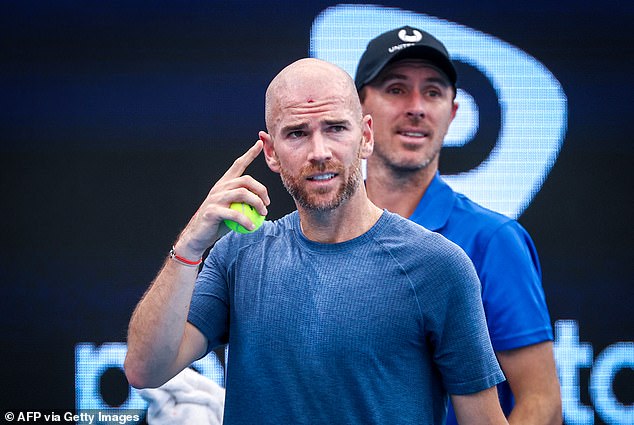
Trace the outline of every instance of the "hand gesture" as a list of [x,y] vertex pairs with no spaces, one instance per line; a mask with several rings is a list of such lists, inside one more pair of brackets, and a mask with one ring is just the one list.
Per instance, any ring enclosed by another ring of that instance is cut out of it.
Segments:
[[270,203],[266,187],[249,175],[243,175],[245,171],[262,150],[263,142],[259,139],[247,152],[235,160],[233,164],[211,189],[206,198],[183,231],[175,245],[175,250],[179,255],[190,258],[199,258],[220,236],[221,227],[224,219],[233,220],[248,229],[254,228],[252,222],[242,213],[229,208],[231,204],[243,202],[252,206],[262,215],[267,215],[267,207]]

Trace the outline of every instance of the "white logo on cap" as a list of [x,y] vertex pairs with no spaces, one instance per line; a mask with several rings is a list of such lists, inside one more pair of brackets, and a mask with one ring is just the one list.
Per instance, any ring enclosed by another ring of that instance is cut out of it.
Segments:
[[408,35],[405,29],[403,29],[399,31],[398,36],[402,41],[410,43],[415,43],[421,40],[422,38],[422,34],[417,30],[413,30],[413,35]]

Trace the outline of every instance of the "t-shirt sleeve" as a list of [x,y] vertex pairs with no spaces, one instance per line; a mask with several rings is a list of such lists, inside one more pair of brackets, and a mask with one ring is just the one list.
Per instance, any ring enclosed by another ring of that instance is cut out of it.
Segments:
[[480,269],[480,278],[483,289],[483,302],[487,317],[487,322],[492,343],[495,350],[500,351],[522,347],[553,339],[551,323],[541,282],[541,271],[535,246],[527,232],[516,222],[512,221],[505,224],[495,231],[483,253]]
[[445,386],[450,394],[471,394],[494,386],[503,381],[504,377],[494,353],[487,330],[485,317],[480,294],[480,284],[473,265],[465,253],[456,247],[455,251],[441,264],[436,272],[439,277],[437,287],[428,294],[431,308],[424,320],[428,325],[427,333],[433,346],[435,363],[441,375]]
[[226,245],[222,239],[211,250],[197,279],[193,294],[188,317],[188,321],[201,331],[206,337],[208,341],[208,352],[220,345],[224,344],[228,341],[229,311],[229,290],[228,273],[223,259],[226,254]]

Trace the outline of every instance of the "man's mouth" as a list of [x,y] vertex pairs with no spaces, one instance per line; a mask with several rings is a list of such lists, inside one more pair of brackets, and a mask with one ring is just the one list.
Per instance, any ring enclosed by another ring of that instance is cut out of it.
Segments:
[[308,177],[307,180],[314,181],[324,181],[329,180],[334,178],[339,174],[333,173],[322,173],[324,174],[319,174]]
[[429,134],[427,132],[421,131],[402,130],[397,132],[399,134],[403,136],[417,138],[421,138],[428,137]]

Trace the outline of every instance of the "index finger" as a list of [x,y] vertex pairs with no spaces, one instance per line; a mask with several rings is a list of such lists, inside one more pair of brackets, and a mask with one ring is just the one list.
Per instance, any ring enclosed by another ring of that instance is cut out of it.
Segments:
[[247,168],[260,153],[263,148],[263,142],[258,139],[254,145],[241,156],[237,158],[231,166],[224,175],[223,177],[232,178],[239,177],[243,175]]

